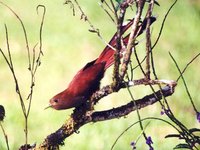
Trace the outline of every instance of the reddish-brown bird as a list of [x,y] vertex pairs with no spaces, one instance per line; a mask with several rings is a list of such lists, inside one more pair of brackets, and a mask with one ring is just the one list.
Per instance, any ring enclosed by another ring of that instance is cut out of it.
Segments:
[[[56,95],[50,100],[50,106],[48,107],[51,107],[57,110],[68,109],[74,107],[76,107],[87,101],[91,96],[94,92],[98,90],[100,86],[100,82],[103,77],[106,70],[109,67],[114,63],[114,57],[115,51],[107,45],[106,47],[97,59],[88,63],[80,70],[78,72],[74,77],[70,83],[69,82],[68,88]],[[146,27],[146,19],[138,28],[138,35],[140,35]],[[112,46],[113,47],[117,46],[116,45],[116,33],[108,44]],[[123,33],[132,25],[133,21],[132,19],[127,25],[123,26]],[[123,40],[125,45],[126,45],[128,41],[129,35],[127,35]],[[151,19],[151,23],[152,23],[156,20],[153,16]]]

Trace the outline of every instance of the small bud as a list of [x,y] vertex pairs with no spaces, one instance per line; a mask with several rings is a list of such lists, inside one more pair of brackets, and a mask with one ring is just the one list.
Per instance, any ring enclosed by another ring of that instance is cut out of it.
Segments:
[[200,124],[200,112],[197,112],[197,119]]
[[132,144],[130,144],[132,148],[132,150],[135,150],[136,148],[136,144],[133,140],[133,142],[130,143]]
[[3,120],[5,116],[5,110],[3,106],[1,104],[0,106],[0,121],[4,121]]

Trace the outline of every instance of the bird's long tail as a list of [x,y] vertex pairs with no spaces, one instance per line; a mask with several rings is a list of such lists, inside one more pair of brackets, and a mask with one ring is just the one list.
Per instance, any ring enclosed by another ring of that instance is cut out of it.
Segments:
[[[114,65],[114,58],[115,50],[112,48],[116,48],[116,40],[117,34],[116,32],[108,44],[104,49],[102,53],[100,55],[95,62],[95,64],[97,63],[106,62],[105,69],[106,69],[112,65],[113,63]],[[139,25],[136,34],[137,32],[137,36],[138,36],[143,33],[143,32],[146,28],[147,23],[147,19],[144,19],[143,23],[142,23]],[[122,28],[122,34],[124,34],[124,32],[130,28],[134,21],[134,19],[133,19],[131,20],[130,20],[128,24],[124,25]],[[131,34],[126,35],[123,39],[124,44],[127,45],[129,39],[129,35]],[[150,24],[152,24],[156,19],[155,17],[151,17],[150,20]]]

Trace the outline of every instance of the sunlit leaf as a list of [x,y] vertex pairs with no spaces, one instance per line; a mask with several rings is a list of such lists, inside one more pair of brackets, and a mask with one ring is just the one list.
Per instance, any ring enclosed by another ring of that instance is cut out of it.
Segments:
[[173,149],[183,149],[183,148],[187,149],[191,149],[191,147],[187,144],[179,144]]

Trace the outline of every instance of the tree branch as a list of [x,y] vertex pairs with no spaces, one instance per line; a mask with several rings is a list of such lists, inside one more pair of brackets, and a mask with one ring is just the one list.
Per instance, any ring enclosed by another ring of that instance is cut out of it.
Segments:
[[174,92],[175,85],[171,85],[173,86],[166,86],[160,90],[135,101],[135,102],[132,101],[125,105],[115,108],[109,110],[92,112],[93,111],[87,111],[86,110],[84,114],[84,109],[76,108],[71,116],[71,118],[67,120],[65,124],[64,124],[55,132],[46,137],[46,138],[42,144],[37,148],[35,149],[38,150],[57,149],[59,146],[64,144],[64,140],[68,137],[74,133],[76,133],[79,128],[86,124],[90,122],[93,122],[104,121],[121,117],[125,116],[129,114],[137,109],[140,109],[148,106],[153,104],[162,99],[162,97],[166,97],[171,96]]

